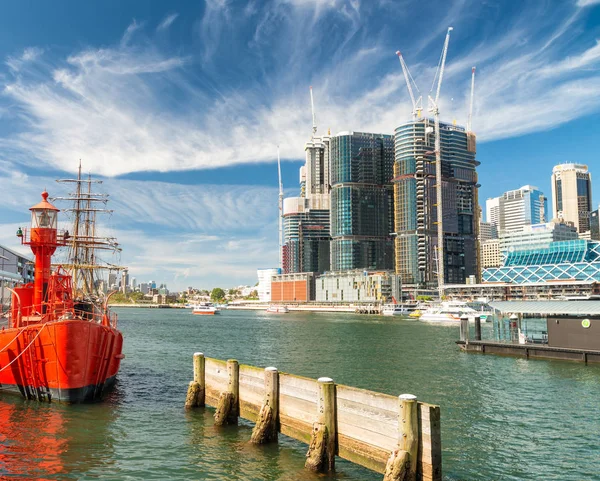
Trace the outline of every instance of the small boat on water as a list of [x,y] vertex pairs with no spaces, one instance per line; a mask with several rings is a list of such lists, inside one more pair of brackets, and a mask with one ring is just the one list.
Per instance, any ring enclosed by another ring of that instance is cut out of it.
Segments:
[[284,313],[288,313],[289,311],[288,307],[284,305],[270,305],[266,310],[266,312],[271,313],[277,313],[279,314]]
[[[81,174],[78,179],[68,181],[77,183],[77,191],[68,200],[76,200],[74,229],[71,234],[57,229],[59,210],[48,201],[48,192],[43,192],[41,202],[30,208],[32,215],[31,229],[18,229],[17,234],[22,244],[30,246],[35,256],[35,282],[7,289],[13,293],[8,323],[0,331],[0,391],[14,392],[28,399],[74,403],[99,400],[114,383],[122,358],[123,336],[117,328],[117,316],[108,309],[109,296],[103,295],[94,287],[99,286],[94,275],[101,266],[95,263],[94,249],[120,250],[114,239],[96,237],[94,229],[95,213],[103,211],[90,204],[95,200],[106,201],[102,194],[91,194],[87,185],[82,192],[82,183],[94,181],[81,179]],[[64,246],[70,247],[69,261],[52,269],[52,257],[56,249]],[[84,235],[79,228],[84,226],[87,230]]]
[[192,313],[196,315],[214,315],[219,313],[219,311],[216,307],[209,304],[201,304],[197,305],[194,305],[193,308]]
[[432,306],[422,311],[419,320],[429,322],[460,322],[461,317],[464,315],[471,316],[475,316],[478,312],[474,309],[468,306],[466,303],[458,301],[445,301],[440,304]]
[[417,309],[415,304],[387,304],[383,306],[382,315],[387,316],[408,316]]

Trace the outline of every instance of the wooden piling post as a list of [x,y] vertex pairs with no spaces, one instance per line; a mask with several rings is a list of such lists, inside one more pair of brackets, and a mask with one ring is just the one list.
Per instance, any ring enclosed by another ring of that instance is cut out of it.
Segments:
[[198,406],[197,401],[199,396],[200,388],[200,384],[192,380],[189,384],[185,402],[185,409],[190,409]]
[[259,415],[252,433],[251,442],[255,444],[262,444],[278,440],[279,401],[279,374],[277,368],[268,366],[265,370],[265,395],[263,405],[260,410]]
[[214,416],[215,420],[215,425],[220,426],[230,424],[237,424],[239,415],[239,362],[231,359],[227,361],[228,384],[227,391],[221,394],[217,408]]
[[460,319],[461,322],[460,327],[460,340],[468,343],[469,339],[469,322],[468,317],[463,315]]
[[335,456],[337,453],[337,427],[336,404],[335,383],[331,378],[323,377],[318,379],[317,417],[317,421],[313,427],[309,449],[307,453],[307,459],[305,467],[314,471],[323,472],[333,472],[335,469]]
[[200,388],[197,399],[196,406],[205,406],[205,394],[206,390],[205,373],[205,358],[204,354],[200,352],[196,352],[193,359],[194,375],[194,381],[199,384]]
[[481,317],[479,316],[475,316],[474,320],[475,322],[475,340],[477,341],[481,341]]
[[419,437],[417,400],[416,396],[409,394],[402,394],[399,398],[398,433],[399,431],[398,449],[392,452],[387,462],[383,480],[386,481],[416,481],[418,445]]

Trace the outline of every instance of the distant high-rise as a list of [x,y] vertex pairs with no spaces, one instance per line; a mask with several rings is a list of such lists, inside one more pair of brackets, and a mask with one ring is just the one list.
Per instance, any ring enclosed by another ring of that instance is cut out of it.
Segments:
[[330,138],[331,194],[331,271],[342,271],[356,269],[394,269],[392,236],[393,230],[393,186],[391,182],[393,173],[394,153],[393,137],[389,135],[357,132],[343,132]]
[[579,233],[583,233],[590,230],[590,214],[592,207],[591,175],[588,171],[588,167],[582,164],[567,163],[558,165],[553,168],[551,179],[552,183],[553,207],[553,213],[555,218],[568,222],[573,222]]
[[[422,119],[401,124],[395,131],[394,194],[395,206],[395,255],[396,273],[401,275],[403,284],[437,286],[437,225],[434,122],[430,119]],[[445,284],[462,284],[471,275],[478,275],[477,239],[479,222],[478,189],[476,167],[474,135],[463,128],[450,124],[440,123],[440,134],[442,178],[444,249],[444,272]]]
[[596,209],[596,210],[591,212],[590,217],[590,236],[591,240],[600,241],[600,208]]
[[499,226],[500,220],[500,211],[499,213],[500,205],[499,207],[500,201],[500,196],[495,198],[488,198],[486,201],[486,222]]
[[498,232],[496,224],[488,222],[484,222],[480,221],[479,226],[479,234],[480,242],[484,242],[488,240],[497,239],[498,237]]
[[524,226],[543,223],[547,221],[547,214],[548,210],[547,199],[543,193],[536,186],[526,185],[518,189],[508,191],[496,199],[498,200],[497,217],[497,227],[499,232],[511,232],[520,231]]

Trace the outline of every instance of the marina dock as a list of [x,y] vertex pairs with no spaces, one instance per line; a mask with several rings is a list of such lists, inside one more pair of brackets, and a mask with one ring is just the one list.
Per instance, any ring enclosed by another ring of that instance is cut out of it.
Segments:
[[[521,301],[513,302],[505,301],[490,303],[502,315],[498,321],[498,331],[502,330],[505,337],[493,339],[482,339],[480,321],[475,317],[475,333],[471,332],[468,318],[461,319],[460,339],[457,343],[463,351],[487,354],[494,354],[521,357],[528,359],[533,358],[577,361],[587,363],[600,363],[600,301]],[[523,326],[525,317],[545,318],[545,327],[536,337]]]
[[216,408],[214,424],[237,424],[239,417],[256,423],[251,440],[256,443],[276,441],[278,432],[309,445],[306,467],[315,471],[330,472],[334,471],[336,455],[379,473],[385,474],[384,481],[397,481],[413,479],[428,481],[442,481],[440,407],[418,401],[414,395],[406,394],[398,397],[338,384],[329,378],[311,379],[281,372],[271,366],[265,369],[247,365],[240,365],[235,359],[227,361],[205,357],[201,352],[194,355],[194,379],[190,384],[186,401],[186,408],[209,406]]

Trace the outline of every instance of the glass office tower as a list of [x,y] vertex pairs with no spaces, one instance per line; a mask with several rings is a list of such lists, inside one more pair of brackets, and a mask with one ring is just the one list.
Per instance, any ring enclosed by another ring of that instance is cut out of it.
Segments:
[[475,158],[475,136],[463,128],[450,124],[440,123],[444,245],[444,259],[437,260],[437,218],[435,164],[435,142],[434,123],[431,118],[404,123],[395,130],[394,199],[395,207],[395,261],[396,273],[402,277],[402,284],[433,287],[437,285],[437,262],[444,262],[445,284],[462,284],[470,275],[479,275],[477,239],[479,222],[478,189],[476,167],[479,163]]
[[389,135],[357,132],[343,132],[330,139],[331,183],[331,271],[339,271],[353,269],[394,269],[392,236],[393,228],[393,187],[391,180],[393,174],[394,154],[393,136]]

